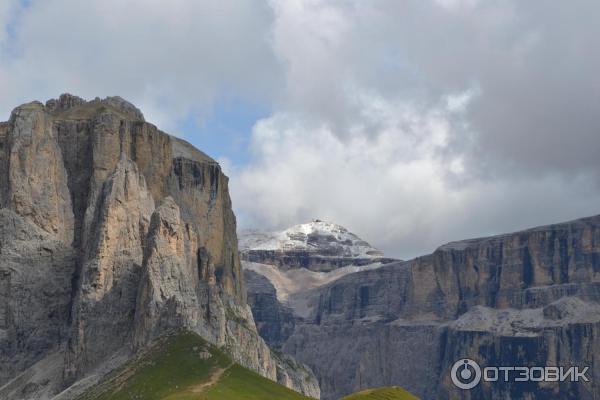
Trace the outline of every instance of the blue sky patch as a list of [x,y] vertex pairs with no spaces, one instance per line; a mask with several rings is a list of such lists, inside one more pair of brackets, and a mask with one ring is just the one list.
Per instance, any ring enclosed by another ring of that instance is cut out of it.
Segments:
[[205,118],[193,114],[178,124],[177,131],[187,140],[195,146],[215,159],[226,157],[239,166],[245,165],[249,162],[248,149],[253,127],[258,120],[268,117],[271,113],[267,107],[251,103],[238,98],[220,100],[216,105],[212,113]]

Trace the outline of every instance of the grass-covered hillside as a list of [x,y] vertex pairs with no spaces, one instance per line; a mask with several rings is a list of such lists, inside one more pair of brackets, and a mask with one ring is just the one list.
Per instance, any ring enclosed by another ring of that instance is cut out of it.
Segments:
[[234,363],[228,356],[206,342],[196,334],[186,332],[164,338],[144,354],[108,376],[97,385],[78,398],[78,400],[254,400],[304,400],[309,399]]
[[385,387],[387,388],[370,389],[359,392],[343,398],[342,400],[418,400],[418,398],[414,396],[405,390],[399,387]]

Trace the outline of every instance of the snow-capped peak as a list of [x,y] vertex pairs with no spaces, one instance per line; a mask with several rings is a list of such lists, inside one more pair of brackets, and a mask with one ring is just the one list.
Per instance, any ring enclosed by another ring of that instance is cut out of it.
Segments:
[[382,257],[383,253],[340,225],[326,222],[315,218],[311,222],[293,226],[285,230],[267,233],[254,230],[241,232],[239,236],[239,247],[241,251],[252,250],[306,251],[325,256],[368,258]]

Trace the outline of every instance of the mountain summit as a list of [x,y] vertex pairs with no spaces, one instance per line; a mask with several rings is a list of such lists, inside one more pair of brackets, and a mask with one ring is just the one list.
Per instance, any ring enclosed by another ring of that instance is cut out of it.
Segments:
[[266,233],[258,231],[245,231],[240,234],[239,243],[240,250],[303,251],[322,256],[339,257],[353,257],[357,258],[364,257],[382,257],[384,254],[342,226],[317,219],[313,219],[311,222],[293,226],[282,231]]
[[294,330],[294,326],[310,313],[316,300],[312,295],[317,289],[333,282],[349,274],[376,269],[395,260],[382,257],[383,253],[347,229],[339,225],[316,219],[308,223],[296,225],[282,231],[271,232],[247,231],[241,233],[239,239],[240,253],[248,294],[248,301],[251,306],[256,324],[260,334],[270,345],[279,348]]
[[342,267],[368,265],[378,262],[387,263],[395,260],[385,258],[382,252],[342,226],[316,219],[310,222],[293,226],[282,231],[264,232],[253,230],[241,231],[239,237],[239,247],[242,259],[246,261],[277,266],[283,270],[302,268],[317,272],[328,272]]

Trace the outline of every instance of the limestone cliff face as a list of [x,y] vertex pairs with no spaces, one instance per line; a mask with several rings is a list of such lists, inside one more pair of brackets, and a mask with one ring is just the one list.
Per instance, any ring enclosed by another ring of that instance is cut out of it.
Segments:
[[260,334],[272,347],[279,348],[290,336],[293,332],[297,318],[294,314],[293,310],[277,298],[277,290],[269,280],[268,278],[258,272],[246,268],[244,272],[248,293],[248,302],[251,306],[254,319]]
[[[296,315],[284,338],[266,335],[267,340],[312,367],[319,379],[324,399],[333,399],[367,387],[399,385],[425,399],[510,399],[591,399],[600,397],[600,369],[596,367],[600,361],[600,216],[505,235],[452,243],[441,247],[432,254],[406,262],[397,262],[375,269],[348,274],[324,286],[297,292],[286,300],[293,305],[296,297],[301,297],[306,310],[302,316]],[[458,390],[450,381],[450,368],[455,361],[465,357],[472,358],[483,366],[590,366],[588,383],[557,382],[517,384],[485,383],[470,391]],[[265,300],[252,306],[275,308],[266,285],[251,285],[250,298]],[[263,319],[261,332],[280,332],[281,320]]]
[[[43,105],[36,102],[17,107],[7,123],[0,123],[0,288],[0,398],[49,398],[83,378],[89,383],[164,332],[188,327],[218,345],[226,346],[237,361],[274,380],[279,376],[301,374],[281,364],[258,335],[248,307],[237,248],[236,224],[229,197],[227,179],[216,162],[184,141],[171,137],[145,121],[141,112],[119,97],[86,101],[72,95],[64,95]],[[289,386],[318,397],[318,385],[293,386],[297,380],[287,379]],[[75,387],[85,387],[80,381]]]
[[33,103],[19,108],[12,114],[10,124],[13,128],[11,135],[6,135],[5,140],[7,147],[4,157],[9,168],[3,171],[7,176],[7,183],[3,203],[18,214],[22,215],[46,231],[55,235],[66,242],[72,241],[73,233],[70,228],[73,224],[73,216],[71,202],[67,187],[67,173],[64,166],[60,149],[51,129],[52,119],[47,113],[40,112],[42,108],[41,104]]

